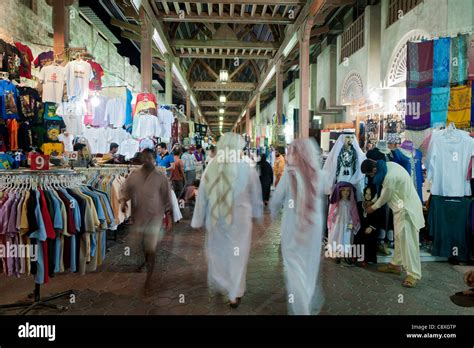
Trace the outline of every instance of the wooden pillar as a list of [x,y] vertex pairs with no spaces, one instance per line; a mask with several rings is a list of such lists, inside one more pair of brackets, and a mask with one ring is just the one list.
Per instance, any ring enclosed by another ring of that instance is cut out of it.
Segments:
[[141,39],[141,44],[140,48],[141,52],[141,86],[142,92],[152,93],[152,27],[149,19],[144,8],[142,6],[140,9]]
[[251,131],[250,126],[250,109],[251,108],[247,109],[245,116],[245,120],[246,128],[245,130],[246,134],[250,135]]
[[259,125],[261,124],[260,108],[261,94],[262,93],[258,93],[257,95],[256,102],[256,124]]
[[314,22],[314,18],[308,18],[302,25],[299,32],[300,58],[300,88],[299,127],[298,138],[305,138],[309,137],[309,103],[310,81],[310,66],[309,62],[310,48],[310,42],[311,30]]
[[165,65],[166,63],[165,70],[165,100],[166,104],[172,104],[172,90],[173,86],[172,79],[172,61],[170,56],[166,54],[166,60]]
[[189,121],[191,118],[191,110],[192,112],[191,105],[191,100],[189,92],[186,96],[186,117]]
[[276,69],[276,108],[278,121],[278,125],[282,125],[283,115],[283,73],[281,68],[282,64],[281,60],[277,62]]
[[64,0],[53,0],[51,4],[53,8],[52,15],[52,20],[54,36],[54,42],[53,46],[55,56],[62,59],[66,60],[67,57],[65,55],[66,50],[69,46],[69,34],[70,30],[69,25],[69,8],[65,5],[70,4],[70,1]]

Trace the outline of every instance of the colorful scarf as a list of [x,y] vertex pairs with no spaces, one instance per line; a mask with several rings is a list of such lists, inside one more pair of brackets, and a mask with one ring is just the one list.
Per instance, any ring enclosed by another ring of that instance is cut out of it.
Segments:
[[431,119],[430,123],[431,127],[441,126],[445,126],[448,114],[448,108],[450,97],[450,87],[441,87],[439,88],[433,88],[431,98]]
[[418,43],[412,42],[407,42],[407,86],[413,88],[430,87],[433,83],[433,62],[434,46],[433,41],[427,41]]
[[434,41],[434,52],[433,75],[433,87],[444,87],[449,86],[450,60],[450,56],[451,38],[442,38]]
[[469,44],[468,51],[468,62],[469,60],[468,69],[468,79],[472,81],[474,81],[474,34],[472,34],[469,39],[468,44]]
[[339,204],[340,200],[340,193],[342,189],[348,187],[352,189],[349,199],[350,201],[350,213],[352,221],[353,230],[356,235],[360,228],[360,219],[356,201],[356,191],[355,187],[351,184],[347,182],[340,182],[336,184],[330,199],[330,204],[327,222],[328,224],[328,229],[332,231],[332,225],[335,220],[335,217],[338,213]]
[[468,50],[468,34],[461,34],[456,37],[452,39],[451,52],[451,84],[463,84],[467,81],[468,58],[467,54]]
[[447,122],[450,123],[454,123],[457,128],[465,128],[470,127],[471,121],[471,110],[472,90],[470,86],[460,86],[456,87],[451,87],[451,94],[449,104]]
[[406,108],[405,113],[405,119],[406,129],[411,130],[422,130],[426,129],[430,127],[431,105],[431,98],[432,88],[407,88]]

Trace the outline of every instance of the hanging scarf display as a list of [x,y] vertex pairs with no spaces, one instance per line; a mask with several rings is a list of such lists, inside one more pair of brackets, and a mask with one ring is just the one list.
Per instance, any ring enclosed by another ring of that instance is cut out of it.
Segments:
[[406,129],[411,130],[422,130],[430,127],[431,105],[431,88],[407,88],[407,94],[405,116]]
[[463,84],[467,81],[468,65],[468,34],[461,34],[456,37],[452,39],[451,52],[451,78],[450,80],[451,84]]
[[447,118],[448,112],[448,108],[450,96],[450,87],[441,87],[439,88],[433,88],[431,96],[431,118],[430,123],[431,127],[441,126],[445,126]]
[[471,34],[468,40],[468,62],[469,60],[468,67],[468,80],[474,81],[474,34]]
[[453,87],[451,88],[447,122],[450,123],[454,123],[457,128],[466,128],[470,126],[471,120],[471,108],[472,90],[470,86],[459,86],[457,87]]
[[426,41],[424,42],[408,42],[407,45],[407,86],[413,88],[428,87],[432,85],[433,81],[433,41]]
[[434,52],[433,75],[433,87],[444,87],[449,86],[450,59],[451,38],[441,38],[434,41]]

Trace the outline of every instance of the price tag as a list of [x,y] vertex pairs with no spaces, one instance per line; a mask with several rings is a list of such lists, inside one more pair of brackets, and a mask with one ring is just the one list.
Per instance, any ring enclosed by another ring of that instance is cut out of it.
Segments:
[[50,157],[49,155],[31,154],[31,169],[34,170],[49,170],[49,163]]
[[76,151],[72,152],[69,152],[68,155],[68,160],[71,161],[76,161],[78,158],[78,152]]

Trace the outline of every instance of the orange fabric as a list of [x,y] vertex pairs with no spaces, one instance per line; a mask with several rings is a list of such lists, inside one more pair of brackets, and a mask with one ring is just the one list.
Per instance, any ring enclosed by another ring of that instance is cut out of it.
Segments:
[[18,133],[19,125],[15,118],[7,121],[7,126],[10,138],[10,150],[13,151],[18,150]]

